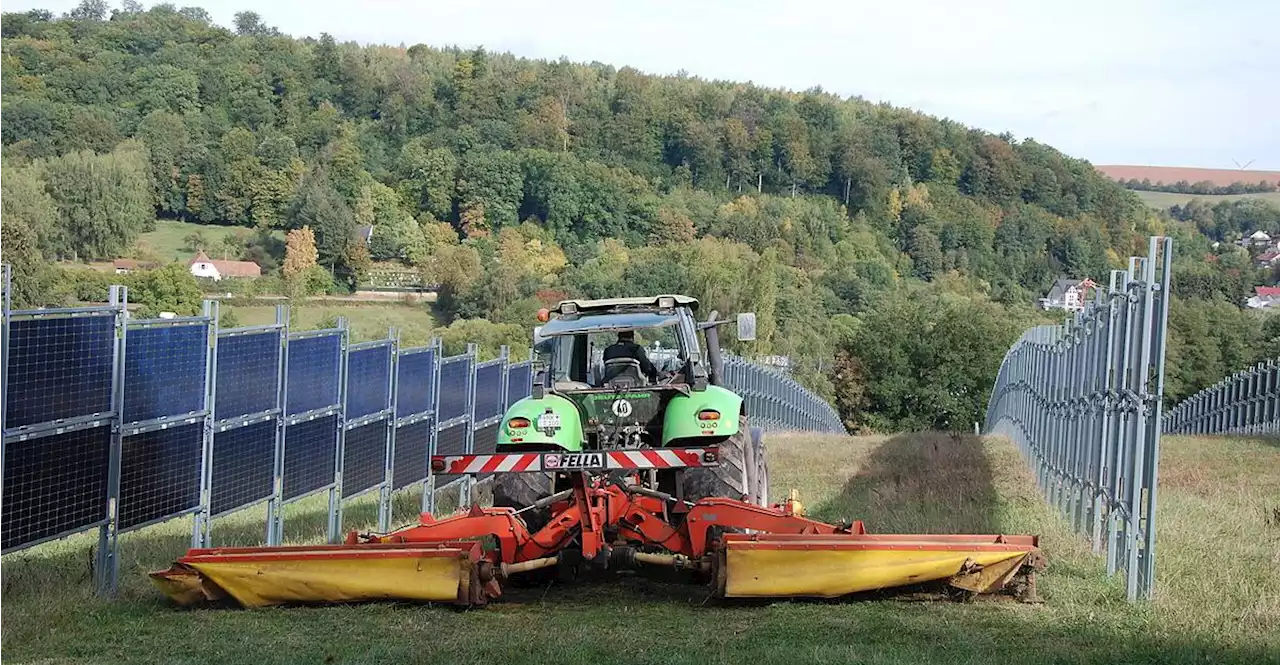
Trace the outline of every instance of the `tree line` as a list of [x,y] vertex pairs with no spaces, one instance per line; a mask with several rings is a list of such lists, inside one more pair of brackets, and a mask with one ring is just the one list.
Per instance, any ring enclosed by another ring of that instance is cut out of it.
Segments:
[[1135,179],[1122,179],[1118,181],[1124,187],[1131,190],[1164,192],[1203,195],[1233,195],[1251,193],[1262,193],[1277,192],[1278,182],[1264,180],[1254,183],[1237,181],[1225,186],[1217,185],[1211,181],[1206,180],[1193,183],[1184,180],[1180,180],[1173,183],[1166,183],[1159,181],[1153,184],[1147,177],[1141,180]]
[[[816,89],[798,92],[681,76],[652,76],[628,67],[530,60],[476,49],[344,44],[327,35],[293,39],[243,11],[230,29],[214,25],[202,8],[124,4],[119,10],[88,0],[64,17],[41,11],[3,14],[4,245],[24,303],[51,304],[92,288],[90,279],[51,267],[53,260],[146,255],[135,239],[159,217],[246,228],[222,250],[261,263],[270,277],[230,288],[303,294],[357,289],[374,265],[398,264],[441,286],[438,314],[472,334],[491,324],[511,335],[526,334],[535,310],[562,297],[684,292],[701,298],[709,310],[758,312],[758,341],[735,351],[791,355],[798,379],[841,405],[847,421],[856,427],[963,426],[979,418],[1003,350],[1031,323],[1056,320],[1032,306],[1058,276],[1105,278],[1153,234],[1171,233],[1194,243],[1180,261],[1209,271],[1187,308],[1233,307],[1264,274],[1231,258],[1208,265],[1197,251],[1216,253],[1194,219],[1154,211],[1089,165],[1041,143]],[[374,229],[367,245],[359,229]]]

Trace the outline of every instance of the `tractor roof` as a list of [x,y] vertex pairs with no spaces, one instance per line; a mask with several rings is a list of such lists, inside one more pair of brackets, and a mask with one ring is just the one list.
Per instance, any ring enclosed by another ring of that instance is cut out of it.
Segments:
[[656,296],[642,297],[615,298],[588,300],[569,300],[561,301],[557,306],[556,311],[567,314],[565,305],[570,305],[570,311],[583,312],[597,310],[609,310],[622,307],[642,307],[659,308],[662,300],[670,299],[677,306],[687,307],[695,311],[699,308],[697,299],[685,295],[664,294]]
[[639,330],[667,327],[677,325],[680,320],[673,314],[663,314],[656,312],[626,312],[622,313],[588,313],[584,315],[570,315],[554,318],[537,330],[537,335],[544,338],[570,335]]

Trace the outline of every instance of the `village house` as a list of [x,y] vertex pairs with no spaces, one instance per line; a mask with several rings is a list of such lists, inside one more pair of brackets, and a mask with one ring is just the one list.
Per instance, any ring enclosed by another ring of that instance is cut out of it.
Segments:
[[249,261],[215,260],[209,258],[202,249],[189,261],[189,268],[192,275],[198,278],[206,278],[218,281],[224,278],[241,278],[245,277],[254,278],[262,276],[259,264]]
[[1271,245],[1273,242],[1271,235],[1261,230],[1259,230],[1246,237],[1241,239],[1238,244],[1243,247],[1265,247]]
[[1280,264],[1280,249],[1271,249],[1259,255],[1255,260],[1256,266],[1263,268],[1270,268]]
[[1256,309],[1270,309],[1280,305],[1280,286],[1274,287],[1259,286],[1255,288],[1255,295],[1249,298],[1246,303],[1249,308]]
[[1069,311],[1079,311],[1083,310],[1087,301],[1087,290],[1098,286],[1091,280],[1058,279],[1045,297],[1040,300],[1040,304],[1043,310],[1058,309]]

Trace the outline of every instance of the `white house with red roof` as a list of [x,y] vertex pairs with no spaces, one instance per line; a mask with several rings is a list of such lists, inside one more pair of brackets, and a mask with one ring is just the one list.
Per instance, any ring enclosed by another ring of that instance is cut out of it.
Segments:
[[1088,302],[1089,290],[1098,288],[1095,282],[1087,278],[1083,280],[1058,279],[1045,297],[1040,299],[1040,304],[1043,310],[1060,309],[1074,312],[1083,310]]
[[1255,309],[1267,309],[1280,306],[1280,286],[1270,287],[1260,286],[1255,288],[1255,295],[1249,298],[1247,302],[1247,307]]
[[192,275],[198,278],[206,278],[218,281],[224,278],[241,278],[246,277],[253,278],[261,276],[261,270],[259,265],[250,261],[218,260],[210,259],[204,251],[200,249],[189,263],[189,268]]

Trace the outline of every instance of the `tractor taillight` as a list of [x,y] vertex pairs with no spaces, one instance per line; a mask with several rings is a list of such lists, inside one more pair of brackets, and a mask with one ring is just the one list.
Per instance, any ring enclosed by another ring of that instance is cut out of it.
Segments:
[[524,429],[530,427],[531,423],[528,419],[519,417],[508,419],[508,427],[512,429]]
[[720,413],[713,410],[703,410],[698,413],[698,419],[704,421],[712,421],[720,419]]

